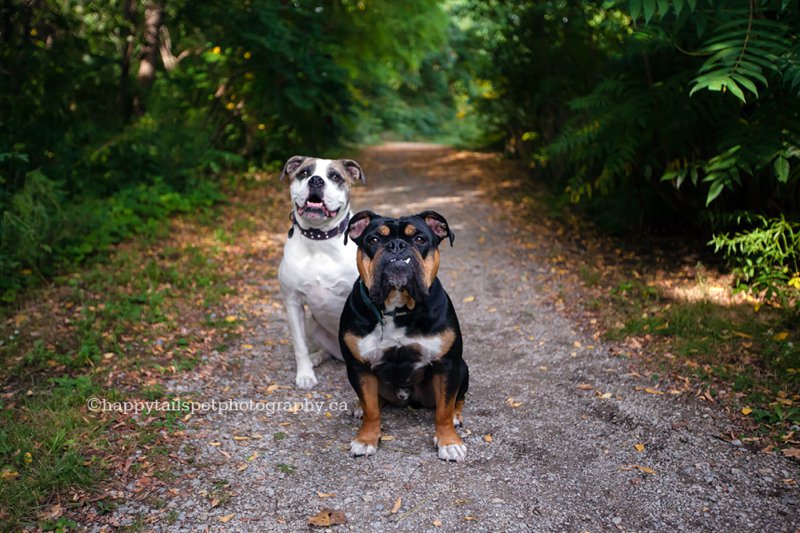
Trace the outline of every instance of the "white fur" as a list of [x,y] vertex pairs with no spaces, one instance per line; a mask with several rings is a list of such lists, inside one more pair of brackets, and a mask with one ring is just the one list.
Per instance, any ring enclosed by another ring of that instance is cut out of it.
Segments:
[[407,336],[405,327],[397,327],[394,317],[386,317],[386,323],[382,329],[379,323],[373,331],[362,338],[358,342],[358,347],[362,358],[374,365],[380,364],[384,351],[390,348],[417,344],[421,347],[421,360],[414,365],[418,368],[426,366],[440,357],[443,345],[442,340],[439,336]]
[[364,444],[354,440],[351,442],[350,451],[351,456],[355,457],[360,456],[365,456],[374,455],[376,452],[376,447],[372,445]]
[[438,446],[438,439],[434,436],[434,444],[438,449],[438,456],[441,460],[460,462],[466,459],[467,447],[463,444],[455,444],[443,446]]
[[[307,390],[318,383],[312,366],[322,360],[319,353],[309,354],[308,339],[312,340],[326,352],[342,360],[338,340],[339,320],[345,302],[358,275],[356,264],[356,245],[350,241],[345,246],[343,234],[324,240],[313,240],[304,236],[296,227],[292,238],[287,239],[278,275],[288,317],[297,367],[296,386]],[[317,160],[314,175],[319,175],[325,181],[324,200],[329,210],[340,210],[334,218],[321,220],[308,220],[296,214],[296,205],[304,205],[308,194],[308,179],[293,179],[291,193],[298,224],[305,228],[313,227],[324,232],[337,227],[349,213],[349,186],[340,187],[328,179],[326,170],[331,160]],[[306,306],[310,314],[306,318]]]

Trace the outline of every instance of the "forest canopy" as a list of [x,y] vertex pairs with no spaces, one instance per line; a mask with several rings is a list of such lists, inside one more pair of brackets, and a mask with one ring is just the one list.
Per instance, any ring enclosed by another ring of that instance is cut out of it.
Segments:
[[689,232],[706,236],[752,289],[786,301],[800,290],[798,255],[800,248],[800,48],[798,0],[448,0],[367,0],[101,1],[5,0],[0,9],[0,296],[12,302],[20,290],[137,232],[153,231],[169,213],[194,210],[218,201],[229,177],[268,168],[296,153],[337,153],[344,146],[389,138],[434,140],[502,151],[529,163],[531,179],[545,180],[564,202],[579,205],[600,224],[616,232],[647,231]]

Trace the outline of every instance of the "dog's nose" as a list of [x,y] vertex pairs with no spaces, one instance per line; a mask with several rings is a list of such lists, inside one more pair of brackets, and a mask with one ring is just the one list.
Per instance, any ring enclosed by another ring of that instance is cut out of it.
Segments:
[[319,176],[315,176],[310,177],[309,183],[309,187],[312,189],[320,189],[324,187],[324,183],[323,179]]
[[391,241],[387,244],[387,248],[392,252],[398,254],[404,251],[408,247],[408,243],[400,239],[396,239]]

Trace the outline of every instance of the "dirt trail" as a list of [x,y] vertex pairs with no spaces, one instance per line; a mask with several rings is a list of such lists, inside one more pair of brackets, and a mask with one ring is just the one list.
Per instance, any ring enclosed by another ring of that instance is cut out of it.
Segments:
[[249,331],[223,354],[209,354],[207,364],[215,368],[211,378],[201,371],[167,384],[168,394],[191,394],[195,399],[280,402],[271,406],[284,409],[282,402],[320,402],[321,411],[236,412],[197,414],[188,422],[185,443],[176,454],[174,477],[154,494],[167,506],[132,500],[114,510],[110,522],[125,526],[138,516],[148,529],[179,530],[306,531],[308,518],[326,507],[343,511],[348,522],[335,530],[372,531],[796,531],[800,526],[799,489],[782,481],[799,477],[797,466],[782,457],[758,453],[716,438],[730,429],[730,422],[713,407],[683,395],[655,394],[635,389],[653,386],[552,306],[535,280],[551,270],[544,258],[553,245],[548,234],[529,234],[525,251],[508,238],[518,233],[476,184],[480,173],[495,173],[500,181],[509,165],[489,155],[460,152],[434,146],[397,143],[367,150],[361,158],[369,184],[356,192],[353,205],[393,216],[432,208],[445,215],[455,232],[455,246],[443,248],[440,277],[455,303],[464,334],[465,358],[470,366],[471,384],[464,411],[468,461],[458,464],[440,462],[432,445],[433,419],[431,412],[384,409],[383,432],[386,437],[375,457],[351,459],[346,451],[358,423],[335,407],[355,402],[342,363],[331,360],[317,368],[320,383],[309,395],[293,388],[294,366],[287,327],[275,279],[256,280],[271,296],[251,311],[262,319],[249,321]]

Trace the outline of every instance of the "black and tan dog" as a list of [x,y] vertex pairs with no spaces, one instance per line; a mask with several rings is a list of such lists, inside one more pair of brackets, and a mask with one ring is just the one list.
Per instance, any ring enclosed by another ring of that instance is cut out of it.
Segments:
[[454,236],[445,219],[436,212],[428,211],[395,219],[380,216],[370,211],[361,211],[351,218],[345,235],[358,244],[357,265],[360,274],[344,307],[340,322],[339,340],[350,382],[358,396],[363,410],[362,425],[350,448],[352,456],[375,454],[380,436],[380,405],[383,400],[399,406],[409,405],[435,408],[435,443],[440,459],[459,462],[466,458],[466,447],[453,427],[461,424],[461,412],[468,385],[468,368],[462,357],[462,338],[454,307],[437,276],[439,264],[439,244],[447,237],[452,245]]

